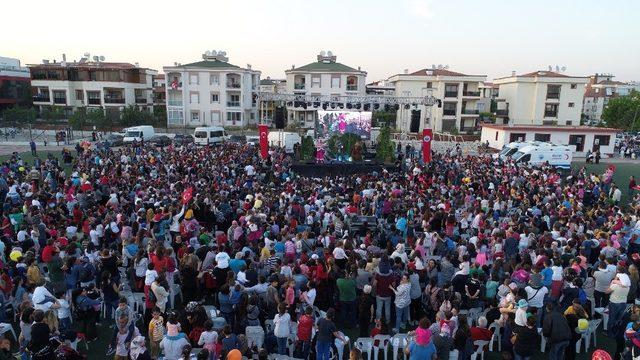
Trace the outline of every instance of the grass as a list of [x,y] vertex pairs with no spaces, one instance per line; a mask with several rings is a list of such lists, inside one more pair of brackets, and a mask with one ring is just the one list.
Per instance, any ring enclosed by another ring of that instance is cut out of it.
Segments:
[[[614,165],[617,167],[613,177],[613,182],[619,187],[622,192],[621,203],[624,204],[628,203],[631,199],[627,193],[629,178],[633,174],[637,179],[640,174],[640,165],[632,163],[618,163]],[[595,164],[587,164],[584,162],[575,162],[572,166],[574,169],[578,169],[585,165],[588,173],[593,173],[601,175],[606,171],[610,164],[605,163]]]

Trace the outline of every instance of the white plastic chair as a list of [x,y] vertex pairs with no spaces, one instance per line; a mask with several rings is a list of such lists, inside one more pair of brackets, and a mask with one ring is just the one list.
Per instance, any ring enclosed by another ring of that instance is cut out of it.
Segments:
[[404,349],[408,346],[408,338],[407,334],[395,334],[391,339],[391,343],[393,350],[393,360],[397,360],[398,351],[402,351],[403,359],[407,359],[404,353]]
[[501,333],[500,335],[501,328],[500,324],[498,322],[494,322],[488,327],[488,331],[493,329],[493,333],[492,337],[489,342],[489,351],[494,351],[494,343],[497,343],[497,348],[500,353],[501,351]]
[[589,347],[587,339],[589,338],[589,335],[588,330],[581,333],[581,337],[576,341],[575,346],[575,350],[576,354],[580,352],[581,345],[584,344],[584,348],[585,352],[588,352],[588,347]]
[[484,347],[489,344],[489,341],[483,340],[476,340],[473,345],[477,347],[475,351],[471,356],[471,360],[476,360],[479,355],[481,360],[484,360]]
[[590,345],[590,339],[592,336],[593,340],[593,347],[597,349],[597,330],[599,326],[602,321],[602,319],[596,319],[594,320],[590,320],[589,323],[589,337],[587,340],[587,347],[591,346]]
[[540,334],[541,338],[541,346],[540,350],[543,354],[545,352],[546,346],[546,338],[542,333],[542,328],[538,328],[538,333]]
[[247,339],[247,343],[250,348],[255,346],[259,349],[263,347],[265,334],[262,326],[247,326],[245,329],[245,335]]
[[133,307],[135,311],[139,312],[144,313],[145,303],[145,294],[142,292],[136,292],[132,293],[134,307]]
[[[367,353],[367,357],[366,358],[367,360],[371,360],[372,355],[373,351],[373,339],[369,337],[362,337],[364,338],[360,338],[356,339],[355,343],[355,347],[359,349],[362,353]],[[364,359],[364,354],[363,357]]]
[[[348,353],[352,350],[350,348],[351,346],[349,337],[343,334],[344,339],[345,338],[346,342],[342,342],[342,340],[338,338],[335,339],[334,344],[337,350],[338,354],[338,359],[343,359],[345,345],[348,349]],[[331,351],[333,351],[333,348],[331,348]]]
[[459,355],[459,351],[455,349],[454,349],[450,351],[449,360],[458,360]]
[[471,309],[470,309],[467,316],[467,320],[469,327],[472,327],[474,323],[476,323],[481,314],[482,310],[481,308],[473,308]]
[[[374,352],[374,360],[378,360],[379,351],[382,350],[384,351],[384,359],[387,360],[388,358],[388,345],[389,347],[391,337],[388,335],[376,335],[374,338],[374,344],[373,348]],[[378,345],[374,345],[376,340],[378,341]]]
[[594,309],[596,313],[598,313],[602,315],[603,325],[603,327],[605,331],[608,329],[608,325],[609,313],[608,308],[600,307]]

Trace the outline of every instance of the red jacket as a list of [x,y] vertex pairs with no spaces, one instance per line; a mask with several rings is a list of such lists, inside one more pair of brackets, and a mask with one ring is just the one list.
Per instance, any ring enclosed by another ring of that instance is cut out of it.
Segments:
[[302,315],[298,321],[298,327],[297,331],[298,339],[302,341],[311,341],[311,336],[313,324],[313,319],[311,316],[304,314],[306,315]]

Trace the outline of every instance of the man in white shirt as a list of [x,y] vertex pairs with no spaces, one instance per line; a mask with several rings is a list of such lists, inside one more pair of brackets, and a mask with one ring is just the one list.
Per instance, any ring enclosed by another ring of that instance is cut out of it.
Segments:
[[625,269],[624,267],[618,267],[616,277],[612,280],[610,285],[606,292],[606,293],[610,294],[610,301],[608,306],[609,312],[608,328],[607,331],[609,336],[614,336],[614,331],[617,327],[622,326],[621,322],[625,311],[626,311],[628,294],[630,289],[631,281],[628,275],[624,273]]
[[34,310],[41,310],[45,312],[51,309],[56,309],[60,307],[60,306],[55,297],[45,286],[44,281],[34,289],[32,299],[34,306]]

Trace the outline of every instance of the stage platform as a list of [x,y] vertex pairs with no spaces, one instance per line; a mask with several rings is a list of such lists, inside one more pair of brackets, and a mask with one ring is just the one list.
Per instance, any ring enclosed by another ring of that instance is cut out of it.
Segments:
[[297,174],[304,177],[317,177],[345,175],[364,174],[369,174],[376,172],[380,174],[385,167],[389,171],[395,171],[396,169],[395,165],[380,164],[376,162],[337,162],[320,164],[303,162],[304,163],[294,163],[290,168]]

